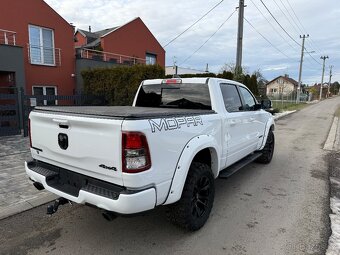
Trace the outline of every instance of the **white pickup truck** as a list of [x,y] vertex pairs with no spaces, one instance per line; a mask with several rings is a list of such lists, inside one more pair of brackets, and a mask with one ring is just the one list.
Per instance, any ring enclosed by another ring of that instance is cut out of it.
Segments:
[[176,224],[190,230],[196,230],[202,227],[208,219],[214,200],[214,178],[225,178],[254,160],[261,163],[270,163],[274,150],[274,122],[271,114],[263,110],[249,90],[243,85],[234,81],[215,78],[150,79],[142,82],[137,92],[132,106],[90,107],[63,106],[37,107],[29,115],[31,152],[33,160],[24,164],[28,176],[39,190],[44,188],[61,197],[51,209],[50,213],[55,212],[60,201],[70,201],[93,206],[103,209],[105,218],[110,219],[115,215],[133,214],[149,210],[161,205],[168,205],[168,216]]

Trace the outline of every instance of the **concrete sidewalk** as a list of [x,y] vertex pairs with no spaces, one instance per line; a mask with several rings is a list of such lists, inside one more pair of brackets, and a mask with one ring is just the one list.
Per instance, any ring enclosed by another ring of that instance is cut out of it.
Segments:
[[21,136],[11,136],[9,137],[0,137],[0,219],[13,215],[51,201],[55,199],[55,195],[46,191],[39,191],[33,186],[31,181],[28,178],[25,172],[24,165],[24,161],[30,158],[29,145],[28,137],[25,138]]

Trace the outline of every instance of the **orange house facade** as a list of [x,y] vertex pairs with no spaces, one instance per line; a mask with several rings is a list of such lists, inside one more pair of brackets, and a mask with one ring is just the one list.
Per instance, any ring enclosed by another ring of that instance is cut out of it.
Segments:
[[[42,0],[1,0],[1,6],[6,8],[0,8],[0,87],[16,86],[24,88],[26,94],[31,95],[70,95],[74,94],[75,88],[75,65],[74,42],[74,27],[66,21],[48,5]],[[22,74],[20,67],[17,71],[15,67],[23,65]]]

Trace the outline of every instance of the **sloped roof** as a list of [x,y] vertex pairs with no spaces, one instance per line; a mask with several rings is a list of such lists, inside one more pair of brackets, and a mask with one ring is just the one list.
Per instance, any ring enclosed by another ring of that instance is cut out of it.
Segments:
[[121,26],[118,26],[114,27],[102,30],[95,32],[95,33],[101,37],[107,34],[112,32],[120,27]]
[[113,27],[107,29],[101,30],[94,32],[90,32],[85,30],[79,29],[77,29],[77,32],[81,33],[83,36],[87,38],[87,42],[89,42],[83,47],[94,47],[99,45],[100,43],[100,37],[109,33],[115,30],[120,27]]
[[101,30],[94,32],[90,32],[85,30],[77,29],[77,32],[80,32],[84,36],[88,38],[88,44],[87,44],[82,47],[94,47],[100,44],[100,38],[104,37],[113,32],[121,28],[138,19],[140,19],[141,21],[147,29],[151,34],[156,41],[162,49],[163,49],[162,45],[161,45],[152,33],[148,28],[141,19],[140,17],[137,17],[133,19],[120,26],[118,26],[106,29]]
[[275,78],[267,83],[266,86],[271,83],[280,78],[281,78],[291,83],[295,86],[298,86],[298,82],[292,78],[291,78],[287,76],[279,76]]

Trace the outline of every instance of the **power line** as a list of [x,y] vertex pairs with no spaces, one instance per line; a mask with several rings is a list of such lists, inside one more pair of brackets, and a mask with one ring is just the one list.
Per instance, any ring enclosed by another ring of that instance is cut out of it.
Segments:
[[292,23],[285,13],[281,8],[276,1],[277,0],[273,0],[275,4],[279,9],[289,23],[293,28],[298,35],[299,33],[299,32]]
[[288,44],[291,48],[295,50],[295,48],[284,38],[280,32],[278,32],[274,25],[270,22],[270,21],[263,13],[259,8],[253,1],[254,0],[250,0],[252,3],[264,18],[270,25],[277,34]]
[[186,29],[171,40],[163,46],[165,48],[166,47],[182,35],[195,25],[200,21],[212,11],[221,4],[224,0],[222,0],[214,6],[209,10],[202,16],[196,21]]
[[265,40],[274,48],[279,52],[289,59],[293,60],[293,59],[283,52],[273,44],[261,33],[245,18],[244,19],[258,34]]
[[317,64],[322,65],[322,64],[313,57],[310,52],[306,50],[306,49],[305,47],[306,52]]
[[196,53],[211,39],[223,26],[233,15],[236,11],[235,9],[235,11],[231,13],[228,17],[218,28],[202,45],[198,48],[179,65],[182,65],[183,64],[189,59]]
[[[263,1],[261,0],[260,0],[261,2],[267,10],[277,23],[283,30],[297,45],[301,46],[289,33],[285,30],[275,17],[270,11]],[[321,63],[314,58],[310,53],[310,52],[307,51],[307,53],[317,64],[321,65]],[[282,10],[276,2],[275,0],[274,1],[277,6],[278,6],[281,11],[282,12],[283,12]],[[288,19],[286,15],[284,16]]]
[[272,13],[265,4],[262,0],[260,0],[263,5],[270,14],[272,17],[284,32],[294,41],[297,45],[301,47],[301,45],[288,33],[278,21]]
[[[301,21],[296,13],[289,0],[286,0],[286,1],[288,4],[293,13],[293,14],[300,25],[300,30],[302,30],[306,32],[307,32],[307,30],[303,25]],[[321,53],[323,52],[314,42],[312,38],[310,38],[307,42],[310,44],[311,48],[315,48]]]
[[305,27],[303,25],[297,15],[295,11],[294,10],[294,9],[291,5],[289,0],[286,0],[291,9],[292,10],[295,17],[303,29],[305,31],[306,31]]
[[[276,0],[274,0],[274,2],[276,5],[278,7],[285,17],[289,22],[296,32],[299,33],[298,29],[299,29],[299,26],[297,30],[292,22],[291,22],[287,16],[277,3]],[[306,50],[306,52],[317,64],[321,65],[321,63],[314,58],[308,50],[304,47],[304,50]],[[283,4],[282,0],[279,0],[283,6],[286,10],[289,15],[290,15],[288,10],[284,4]],[[296,24],[295,21],[292,18],[292,20],[296,26]],[[307,42],[309,42],[308,39]],[[308,58],[307,60],[309,61]],[[313,48],[312,46],[311,48]],[[308,36],[309,38],[309,35]]]

